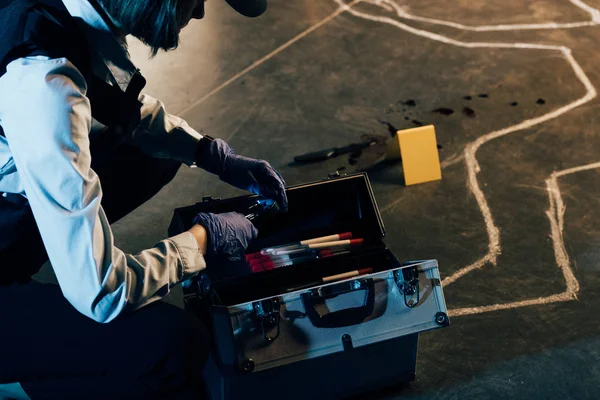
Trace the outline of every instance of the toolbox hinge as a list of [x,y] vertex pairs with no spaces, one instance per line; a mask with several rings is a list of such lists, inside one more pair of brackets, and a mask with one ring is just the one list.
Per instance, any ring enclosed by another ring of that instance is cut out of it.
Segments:
[[206,203],[218,200],[221,200],[221,198],[213,198],[213,196],[212,195],[209,195],[202,197],[202,203]]
[[328,178],[324,180],[330,180],[339,178],[347,175],[346,173],[342,174],[339,170],[334,171],[336,172],[332,172],[328,174]]

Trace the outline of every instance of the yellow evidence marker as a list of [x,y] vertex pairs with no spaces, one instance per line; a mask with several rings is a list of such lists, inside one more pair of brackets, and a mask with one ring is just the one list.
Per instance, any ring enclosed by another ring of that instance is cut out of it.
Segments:
[[438,180],[442,179],[435,129],[433,125],[416,128],[398,131],[396,136],[391,142],[388,151],[386,159],[397,159],[401,156],[406,186]]

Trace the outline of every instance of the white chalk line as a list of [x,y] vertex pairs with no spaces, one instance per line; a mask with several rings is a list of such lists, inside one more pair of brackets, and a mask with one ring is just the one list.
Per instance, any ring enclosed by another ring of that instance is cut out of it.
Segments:
[[[503,43],[472,43],[459,41],[427,31],[416,29],[389,18],[373,16],[351,9],[362,0],[355,0],[347,5],[338,0],[334,0],[340,6],[338,10],[254,63],[229,79],[183,110],[182,114],[190,110],[241,77],[281,52],[329,21],[340,15],[343,11],[348,11],[355,16],[370,20],[391,24],[416,35],[460,47],[475,48],[505,48],[551,50],[560,51],[568,60],[577,76],[588,90],[584,97],[555,111],[502,130],[490,133],[469,144],[465,150],[465,161],[474,168],[469,168],[469,181],[472,185],[471,189],[477,199],[485,219],[490,242],[488,254],[469,266],[463,268],[442,282],[446,285],[489,262],[495,263],[496,259],[500,252],[499,232],[493,221],[489,207],[477,182],[476,175],[480,170],[475,154],[479,147],[491,140],[519,130],[526,129],[555,118],[591,100],[596,97],[596,91],[586,75],[571,54],[571,50],[562,46],[552,46],[522,43],[507,44]],[[413,16],[401,10],[397,4],[378,1],[380,3],[386,3],[401,17],[440,25],[444,25],[464,30],[483,31],[492,31],[534,29],[551,29],[570,28],[599,25],[600,19],[600,11],[578,0],[568,0],[573,4],[587,11],[592,17],[592,21],[562,24],[555,23],[537,24],[522,24],[470,27],[445,21]],[[531,305],[573,300],[578,289],[576,278],[570,287],[567,279],[567,292],[542,298],[496,305],[449,310],[449,315],[454,316],[465,315]],[[556,253],[562,248],[565,254],[562,233],[558,241],[554,240]],[[567,257],[566,270],[572,275]],[[558,217],[562,222],[562,213]],[[562,226],[559,221],[556,226]]]
[[590,170],[600,168],[600,162],[596,162],[589,164],[567,169],[553,173],[546,181],[547,190],[550,200],[550,209],[546,212],[551,224],[551,232],[553,240],[553,246],[557,263],[563,272],[567,286],[566,293],[575,297],[579,290],[579,284],[570,267],[570,262],[569,257],[566,251],[563,233],[564,229],[564,215],[566,210],[558,184],[558,178],[568,175]]
[[[567,59],[579,79],[587,89],[586,95],[570,104],[536,118],[530,119],[507,128],[489,133],[466,145],[465,150],[465,161],[468,168],[469,186],[475,197],[484,218],[489,240],[488,254],[470,265],[459,270],[452,275],[444,279],[442,283],[447,286],[470,272],[481,268],[488,263],[495,265],[498,257],[501,253],[500,238],[500,232],[493,220],[490,208],[477,180],[477,174],[480,170],[476,157],[477,150],[485,143],[513,132],[529,128],[558,117],[569,111],[586,103],[596,97],[596,91],[586,75],[571,54],[571,50],[563,46],[544,45],[521,43],[512,43],[464,42],[412,27],[391,18],[366,14],[353,9],[347,11],[356,16],[377,22],[387,23],[419,36],[459,47],[472,48],[489,48],[528,49],[558,51]],[[395,2],[388,0],[382,1],[398,11],[399,7]],[[335,0],[339,5],[342,0]],[[394,205],[390,204],[386,208]]]
[[449,316],[462,316],[522,307],[577,300],[577,295],[580,289],[580,286],[570,266],[570,260],[565,248],[563,235],[564,227],[564,215],[566,210],[558,184],[558,178],[568,175],[584,171],[600,168],[600,162],[593,163],[563,170],[552,173],[546,180],[546,189],[548,193],[550,207],[546,214],[550,222],[553,245],[555,256],[557,263],[563,274],[566,284],[566,290],[561,293],[544,297],[515,302],[500,304],[478,307],[471,307],[449,310]]
[[452,156],[440,163],[440,166],[442,170],[454,165],[460,163],[464,160],[464,152],[461,152],[460,154]]
[[534,126],[558,117],[577,107],[590,101],[596,97],[596,90],[591,84],[588,79],[572,56],[569,52],[562,52],[575,70],[577,74],[588,90],[587,94],[578,100],[554,111],[532,119],[526,120],[517,125],[487,134],[468,144],[465,148],[465,161],[467,166],[469,187],[477,200],[485,222],[489,239],[488,254],[476,262],[456,272],[452,275],[444,279],[442,283],[448,285],[470,272],[484,266],[488,262],[496,266],[497,257],[501,254],[500,236],[500,232],[493,219],[490,208],[477,179],[477,175],[481,170],[476,158],[476,152],[482,145],[490,141],[514,132],[530,128]]
[[571,3],[589,13],[592,19],[592,21],[599,25],[600,22],[600,10],[597,9],[591,6],[590,6],[581,0],[569,0]]
[[448,311],[448,316],[455,317],[484,313],[530,306],[541,305],[577,300],[574,296],[569,295],[565,293],[558,294],[546,297],[528,300],[517,302],[500,304],[478,307],[452,309]]
[[479,32],[506,31],[533,30],[564,29],[569,29],[599,25],[600,19],[600,15],[597,11],[578,0],[569,0],[571,3],[589,13],[592,19],[591,21],[586,21],[566,23],[549,22],[545,23],[527,24],[510,24],[488,25],[477,25],[479,26],[466,25],[454,22],[425,17],[417,16],[408,12],[402,7],[398,5],[392,6],[385,0],[373,0],[372,3],[383,7],[389,11],[395,10],[397,14],[400,18],[450,27],[466,31]]
[[340,7],[334,12],[317,23],[291,39],[263,57],[253,63],[218,86],[199,99],[189,105],[179,112],[180,116],[191,110],[212,96],[265,62],[277,55],[314,31],[337,17],[341,14],[360,2],[362,0],[353,0],[353,1]]
[[571,168],[556,172],[553,174],[557,177],[561,177],[567,175],[575,173],[589,170],[593,169],[600,168],[600,162],[596,163],[594,163],[576,167]]
[[[368,20],[392,25],[410,33],[436,41],[464,48],[496,48],[529,49],[551,51],[557,51],[568,61],[577,77],[586,89],[586,94],[581,98],[553,111],[538,117],[526,120],[518,124],[496,131],[489,133],[466,145],[465,150],[465,160],[468,170],[468,185],[476,199],[485,221],[489,242],[488,251],[486,255],[467,267],[462,268],[442,281],[443,285],[447,286],[470,272],[481,268],[488,263],[495,265],[498,257],[501,253],[500,232],[494,222],[490,208],[477,180],[477,174],[481,170],[476,158],[476,152],[484,144],[490,141],[517,131],[525,130],[558,117],[594,99],[597,95],[596,90],[585,73],[572,55],[571,49],[564,46],[556,46],[525,43],[505,43],[465,42],[449,38],[439,34],[415,28],[388,17],[371,15],[350,8],[348,12],[355,16]],[[451,315],[464,315],[551,302],[574,300],[579,287],[578,283],[571,270],[562,235],[563,208],[562,215],[560,211],[555,224],[551,218],[551,226],[553,242],[557,263],[562,270],[567,282],[567,291],[563,293],[541,298],[503,304],[450,310]],[[599,11],[578,0],[569,0],[575,5],[588,11],[593,18],[592,25],[597,25]],[[375,4],[384,4],[401,14],[406,14],[399,5],[390,0],[375,0]],[[551,199],[551,209],[548,215],[552,214],[557,205]],[[424,18],[428,22],[436,24],[436,20]],[[342,0],[333,0],[340,5]]]
[[[499,48],[497,47],[510,48],[530,48],[544,50],[559,50],[563,55],[565,51],[570,53],[571,50],[562,46],[542,46],[534,44],[526,44],[516,43],[508,45],[500,43],[486,43],[490,47]],[[406,15],[411,15],[405,13],[398,4],[389,0],[363,0],[365,2],[381,6],[387,6],[386,9],[390,11],[396,11],[396,13],[403,13]],[[472,47],[470,48],[481,47],[479,43],[460,42],[426,31],[422,31],[437,37],[431,39],[439,41],[438,38],[439,37],[449,40],[440,40],[446,43],[461,47]],[[581,0],[568,0],[572,3],[585,10],[592,15],[593,18],[599,18],[600,11],[593,9],[580,1]],[[576,62],[576,71],[580,71],[585,78],[586,82],[586,87],[588,90],[588,95],[591,90],[595,91],[595,89]],[[413,28],[399,22],[397,23],[403,26],[398,26],[400,29],[407,30],[412,33]],[[495,132],[502,136],[508,133],[504,130]],[[393,206],[395,202],[393,202],[382,209],[384,211]],[[518,127],[518,129],[526,129],[518,126],[514,126],[505,129],[510,129],[514,127]],[[592,21],[592,25],[600,25],[600,24]],[[398,25],[392,22],[385,21],[394,25]],[[556,116],[552,116],[550,119],[556,118]],[[335,0],[339,5],[339,0]],[[356,12],[351,13],[356,16]],[[570,109],[563,112],[562,113],[570,111]],[[593,14],[590,10],[594,10]],[[412,29],[404,29],[404,27]],[[577,103],[577,107],[581,105]],[[495,134],[493,132],[488,135]],[[539,123],[546,121],[536,122]],[[392,21],[396,20],[388,19]],[[382,18],[389,19],[384,17]]]

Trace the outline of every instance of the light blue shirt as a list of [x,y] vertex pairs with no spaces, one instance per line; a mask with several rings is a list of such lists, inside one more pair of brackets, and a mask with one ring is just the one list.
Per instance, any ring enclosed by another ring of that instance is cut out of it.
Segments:
[[[134,255],[126,254],[113,245],[113,234],[101,205],[102,189],[97,175],[91,168],[89,136],[101,127],[91,116],[90,103],[86,96],[87,84],[79,70],[66,58],[54,59],[38,56],[18,59],[8,65],[6,74],[0,78],[0,123],[7,138],[0,137],[0,192],[21,194],[28,199],[54,271],[65,298],[81,313],[99,322],[109,322],[124,311],[137,309],[165,296],[172,287],[196,274],[206,266],[194,236],[187,232],[160,242],[153,247]],[[188,165],[193,165],[195,148],[201,135],[179,118],[168,114],[160,101],[142,94],[142,119],[140,125],[127,140],[153,156],[178,160]],[[85,0],[63,0],[70,14],[77,18],[92,48],[94,74],[107,82],[125,89],[136,70],[120,42],[93,7]]]
[[[160,242],[153,247],[135,255],[127,254],[115,247],[111,229],[101,205],[102,190],[98,177],[90,166],[89,136],[102,127],[91,116],[90,104],[86,96],[87,84],[83,76],[69,60],[44,57],[26,57],[14,61],[8,65],[6,74],[0,78],[0,123],[7,138],[0,136],[0,193],[17,193],[28,199],[63,295],[79,312],[99,322],[108,323],[125,311],[138,309],[163,297],[177,284],[192,277],[205,268],[205,262],[194,235],[187,232]],[[142,94],[141,124],[126,140],[153,156],[178,160],[190,166],[194,164],[194,153],[201,135],[179,118],[168,114],[161,102]],[[76,18],[92,47],[93,74],[113,85],[118,85],[124,90],[136,70],[119,40],[92,6],[85,0],[62,0],[70,14]],[[0,385],[0,398],[29,399],[18,383]]]

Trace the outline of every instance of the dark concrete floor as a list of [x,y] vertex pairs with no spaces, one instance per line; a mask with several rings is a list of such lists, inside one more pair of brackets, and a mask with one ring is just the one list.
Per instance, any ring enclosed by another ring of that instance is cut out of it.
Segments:
[[[366,398],[462,399],[596,399],[600,390],[600,265],[599,168],[598,101],[592,88],[600,85],[599,26],[586,26],[546,29],[468,30],[468,26],[590,22],[592,16],[570,0],[536,0],[521,2],[462,0],[452,2],[404,0],[360,2],[210,95],[213,89],[339,9],[334,0],[272,0],[267,15],[253,21],[236,15],[220,0],[209,1],[205,20],[193,23],[184,31],[182,48],[147,61],[145,49],[133,42],[130,51],[149,81],[148,92],[164,101],[172,113],[181,115],[196,129],[228,140],[238,153],[269,160],[291,185],[319,179],[341,167],[351,170],[347,158],[310,166],[290,167],[293,156],[307,151],[356,142],[362,133],[385,132],[384,120],[401,129],[416,126],[413,120],[436,126],[443,168],[443,181],[405,188],[399,164],[377,168],[369,174],[388,230],[387,244],[401,260],[437,258],[444,278],[446,299],[453,318],[451,327],[421,335],[417,380],[407,388],[389,391]],[[174,208],[194,203],[207,194],[225,197],[240,193],[199,170],[182,169],[174,182],[154,199],[114,226],[118,246],[135,253],[164,238]],[[471,42],[544,44],[572,50],[572,61],[559,49],[463,47]],[[560,225],[562,208],[547,215],[551,198],[563,200],[564,230]],[[554,172],[587,165],[588,169],[556,177],[556,188],[549,179]],[[455,111],[449,117],[431,111],[442,106]],[[482,267],[459,277],[454,274],[472,265]],[[488,134],[512,127],[512,132],[493,137]],[[414,20],[402,12],[439,21]],[[416,101],[414,108],[401,104],[410,98]],[[475,112],[470,118],[462,112],[466,106]],[[600,7],[600,1],[586,1],[591,7]],[[465,25],[449,27],[443,20]],[[552,235],[551,220],[559,224]],[[500,236],[490,238],[487,227]],[[571,270],[575,278],[567,286]],[[588,76],[591,86],[581,83]]]

